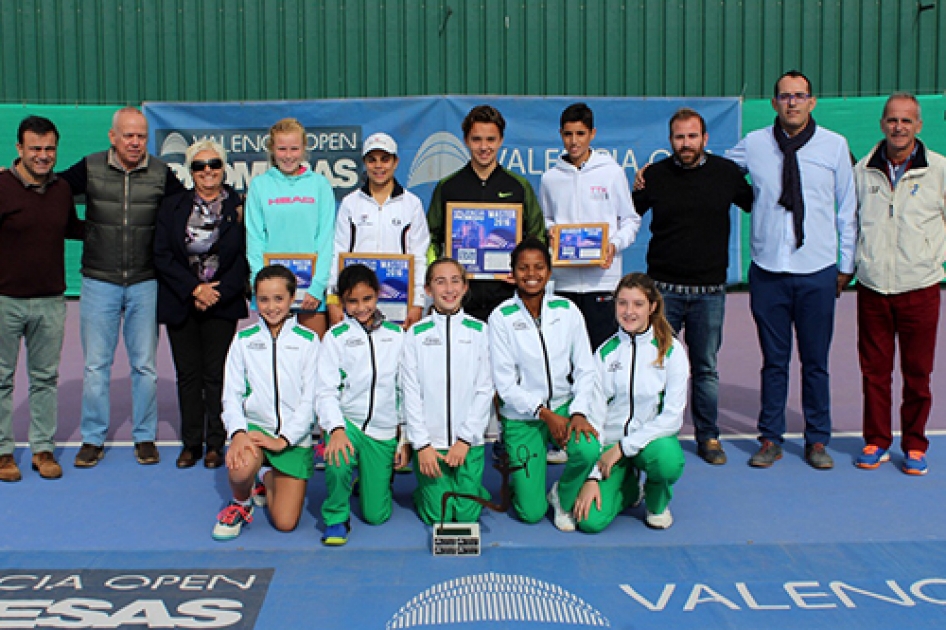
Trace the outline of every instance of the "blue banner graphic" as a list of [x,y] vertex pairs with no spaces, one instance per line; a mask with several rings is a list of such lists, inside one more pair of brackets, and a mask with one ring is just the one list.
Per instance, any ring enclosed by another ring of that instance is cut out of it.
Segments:
[[[632,180],[639,167],[669,155],[668,119],[682,105],[697,109],[707,121],[710,152],[721,153],[739,140],[741,105],[737,98],[589,98],[563,97],[433,96],[400,98],[232,103],[145,103],[143,109],[151,128],[151,152],[169,162],[182,180],[190,184],[190,176],[182,166],[185,148],[196,140],[213,137],[229,151],[228,181],[239,190],[245,190],[252,178],[269,168],[265,150],[268,128],[283,117],[295,117],[307,128],[307,144],[313,169],[329,178],[339,200],[359,185],[363,169],[360,156],[363,139],[378,130],[391,134],[398,143],[400,162],[396,173],[400,182],[427,203],[438,180],[465,165],[470,158],[462,137],[461,120],[472,107],[487,102],[501,111],[508,124],[498,160],[504,167],[527,178],[538,193],[541,174],[553,166],[563,147],[558,134],[560,112],[574,101],[583,100],[594,110],[597,133],[594,148],[611,153]],[[624,253],[625,271],[644,270],[650,218],[647,214],[636,243]],[[730,241],[729,282],[742,282],[740,222],[733,208],[733,231]]]

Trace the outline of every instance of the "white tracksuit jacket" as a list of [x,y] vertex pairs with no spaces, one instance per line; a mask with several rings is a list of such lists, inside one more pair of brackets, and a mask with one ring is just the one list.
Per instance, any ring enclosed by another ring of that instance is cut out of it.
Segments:
[[600,394],[598,378],[582,314],[572,302],[560,296],[545,294],[541,311],[541,327],[537,328],[535,322],[517,294],[499,305],[489,317],[490,352],[494,384],[501,401],[500,413],[505,419],[522,420],[537,420],[536,412],[542,404],[553,410],[571,400],[570,413],[582,413],[595,427],[599,424],[594,417],[594,398]]
[[422,307],[425,303],[424,280],[427,264],[426,257],[430,239],[424,208],[419,198],[396,183],[391,196],[383,205],[379,205],[370,194],[366,185],[350,193],[342,201],[335,221],[334,252],[329,283],[329,293],[337,294],[337,280],[339,272],[339,253],[370,253],[409,254],[414,257],[413,272],[414,276],[412,305]]
[[539,199],[549,233],[556,224],[595,223],[608,223],[608,241],[615,245],[616,253],[612,266],[606,270],[597,266],[575,267],[556,267],[553,273],[556,291],[584,293],[593,292],[612,292],[623,274],[622,251],[633,244],[642,220],[634,208],[625,172],[610,155],[593,150],[590,157],[579,170],[561,155],[553,167],[542,175]]
[[461,311],[452,315],[443,315],[435,312],[414,325],[406,334],[400,362],[399,375],[402,392],[404,415],[408,438],[416,451],[429,445],[437,449],[448,449],[459,439],[472,446],[481,446],[488,421],[494,392],[490,370],[488,331],[485,324]]
[[344,320],[330,329],[324,337],[317,370],[315,406],[321,428],[328,433],[337,428],[344,428],[346,419],[357,425],[369,436],[379,441],[396,438],[400,417],[397,384],[398,362],[403,340],[403,331],[399,326],[386,321],[369,334],[357,320],[346,316]]
[[601,378],[602,396],[597,402],[606,407],[598,416],[605,418],[601,441],[603,445],[618,443],[625,457],[634,457],[650,442],[659,438],[678,434],[682,426],[689,378],[689,361],[684,349],[675,338],[661,368],[655,364],[658,350],[652,327],[644,332],[633,336],[620,329],[595,352],[595,361]]
[[314,422],[315,374],[320,345],[317,335],[297,323],[293,316],[284,323],[275,341],[265,323],[261,321],[238,332],[232,343],[226,360],[222,401],[222,418],[230,438],[238,430],[247,430],[248,422],[257,425],[275,437],[284,436],[292,446],[311,446],[311,429]]

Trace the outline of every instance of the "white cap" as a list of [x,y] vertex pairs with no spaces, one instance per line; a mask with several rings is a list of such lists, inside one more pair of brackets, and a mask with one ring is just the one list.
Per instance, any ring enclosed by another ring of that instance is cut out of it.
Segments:
[[373,150],[381,150],[392,155],[397,156],[397,145],[392,137],[385,133],[379,132],[369,136],[365,141],[362,155],[363,157]]

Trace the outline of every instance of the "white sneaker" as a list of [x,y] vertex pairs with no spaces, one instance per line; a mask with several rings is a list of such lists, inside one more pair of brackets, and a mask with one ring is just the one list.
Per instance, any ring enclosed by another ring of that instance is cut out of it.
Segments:
[[564,532],[572,532],[576,530],[576,521],[573,515],[562,508],[558,494],[558,482],[555,482],[549,491],[547,497],[548,501],[552,507],[554,515],[553,522],[557,529]]
[[234,539],[240,535],[243,524],[252,522],[253,504],[251,503],[247,506],[242,505],[233,500],[218,514],[218,519],[213,530],[212,535],[213,539],[220,541],[226,541]]
[[646,514],[645,522],[648,527],[656,529],[667,529],[673,524],[673,519],[669,507],[659,514],[653,514],[648,510]]
[[567,463],[568,459],[567,452],[563,449],[556,449],[552,448],[547,451],[546,459],[548,464],[553,464],[558,465]]

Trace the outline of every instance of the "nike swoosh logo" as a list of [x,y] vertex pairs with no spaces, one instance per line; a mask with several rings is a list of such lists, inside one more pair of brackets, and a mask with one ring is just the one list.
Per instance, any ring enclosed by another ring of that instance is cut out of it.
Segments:
[[500,192],[497,194],[499,198],[507,198],[512,196],[514,192]]

